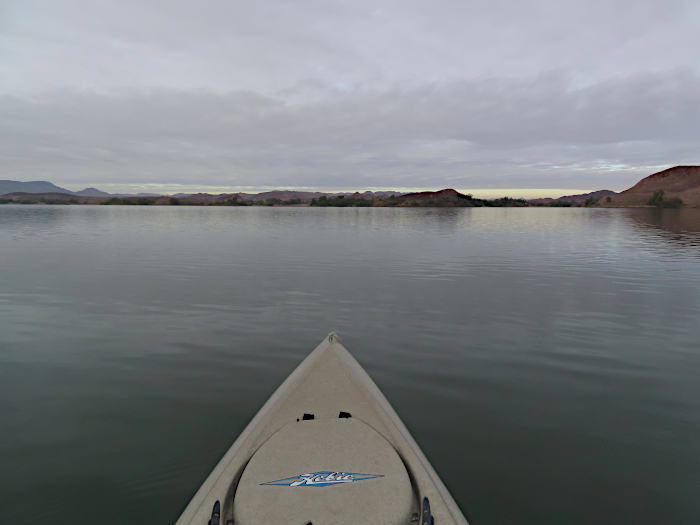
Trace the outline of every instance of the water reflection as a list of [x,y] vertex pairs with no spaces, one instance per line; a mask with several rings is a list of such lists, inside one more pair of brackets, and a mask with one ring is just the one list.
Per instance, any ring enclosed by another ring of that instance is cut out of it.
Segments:
[[[379,209],[0,206],[0,459],[0,523],[26,523],[26,509],[34,507],[37,518],[57,525],[80,523],[101,515],[101,523],[170,525],[237,434],[284,378],[325,333],[335,330],[383,390],[474,524],[697,523],[700,462],[700,353],[700,266],[697,260],[698,216],[695,210],[496,209]],[[51,494],[38,510],[36,494]]]
[[634,227],[637,232],[647,236],[651,234],[652,238],[664,241],[668,245],[685,248],[690,247],[696,248],[700,247],[700,209],[628,209],[625,214],[634,222]]

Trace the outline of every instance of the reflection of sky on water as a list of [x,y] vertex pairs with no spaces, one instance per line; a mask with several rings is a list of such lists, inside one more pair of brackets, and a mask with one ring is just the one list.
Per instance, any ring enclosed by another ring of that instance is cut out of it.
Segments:
[[[10,474],[0,482],[1,522],[19,522],[38,491],[47,495],[38,515],[56,525],[81,522],[107,508],[115,523],[170,523],[252,415],[296,365],[327,332],[336,331],[394,405],[458,501],[476,523],[570,523],[621,523],[691,523],[698,511],[695,487],[699,474],[700,354],[700,280],[693,210],[673,210],[513,209],[395,209],[0,206],[0,453]],[[89,492],[91,504],[84,508],[81,495]]]

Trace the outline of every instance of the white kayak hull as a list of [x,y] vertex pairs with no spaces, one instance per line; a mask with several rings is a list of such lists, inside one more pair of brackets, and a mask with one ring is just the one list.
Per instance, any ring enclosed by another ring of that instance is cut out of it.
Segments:
[[417,525],[467,525],[467,521],[436,473],[391,406],[369,376],[343,346],[336,334],[330,334],[279,387],[237,439],[198,491],[175,525],[340,525],[362,523]]

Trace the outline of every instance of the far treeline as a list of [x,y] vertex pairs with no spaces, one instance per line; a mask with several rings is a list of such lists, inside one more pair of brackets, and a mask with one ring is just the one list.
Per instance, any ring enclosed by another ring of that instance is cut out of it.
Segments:
[[[402,194],[386,191],[357,193],[350,195],[332,195],[315,192],[277,190],[256,194],[220,194],[216,195],[203,193],[173,196],[138,195],[134,196],[111,196],[94,188],[70,193],[47,182],[35,182],[33,188],[38,184],[55,191],[42,193],[16,192],[0,195],[0,204],[28,204],[73,205],[77,204],[183,206],[292,206],[331,207],[435,207],[448,208],[487,207],[579,207],[614,208],[637,207],[674,208],[688,207],[700,208],[700,166],[677,166],[645,177],[634,186],[620,193],[608,190],[598,190],[593,192],[566,196],[555,199],[545,198],[527,200],[507,197],[495,199],[482,199],[450,189]],[[27,183],[0,180],[0,183],[14,183],[8,187],[15,188]]]
[[205,201],[199,201],[183,198],[170,197],[164,204],[160,199],[147,197],[129,198],[112,198],[100,204],[107,205],[161,205],[184,206],[264,206],[287,205],[295,205],[302,204],[302,199],[296,199],[282,200],[278,198],[269,198],[265,200],[251,200],[247,201],[239,199],[237,195],[225,200],[209,202]]
[[[44,181],[36,181],[29,183],[0,180],[0,192],[4,189],[14,192],[0,194],[0,204],[72,204],[184,206],[271,206],[354,207],[581,207],[614,208],[639,207],[674,208],[688,207],[700,208],[700,166],[676,166],[645,177],[632,187],[619,193],[608,190],[602,190],[557,198],[543,198],[527,200],[505,197],[491,200],[475,198],[472,194],[463,194],[451,189],[403,194],[387,191],[357,193],[350,195],[332,195],[315,192],[284,190],[274,190],[257,194],[231,193],[214,195],[205,193],[171,196],[141,194],[133,196],[112,196],[95,188],[87,188],[79,192],[71,192]],[[28,185],[28,191],[19,191]],[[38,194],[39,188],[46,192]]]
[[[37,195],[25,194],[21,196],[0,196],[0,204],[39,204],[58,205],[89,204],[138,206],[151,205],[194,206],[289,206],[306,204],[313,207],[591,207],[602,201],[607,203],[611,202],[611,197],[599,198],[589,198],[584,201],[553,200],[545,203],[505,197],[491,200],[476,198],[469,194],[464,195],[452,190],[443,190],[439,192],[427,192],[397,196],[366,198],[346,196],[323,196],[309,200],[298,198],[290,199],[268,198],[264,200],[244,200],[235,195],[222,201],[209,201],[186,198],[140,197],[116,197],[105,199],[89,198],[54,198]],[[680,208],[684,202],[679,198],[664,199],[664,190],[659,190],[648,200],[647,205],[665,208]]]
[[[485,207],[516,207],[529,206],[525,200],[506,197],[500,199],[490,200],[477,199],[470,195],[464,195],[452,190],[443,190],[439,192],[429,192],[396,196],[367,198],[347,196],[323,196],[305,201],[299,198],[284,200],[277,198],[268,198],[264,200],[242,200],[237,196],[233,196],[227,200],[210,203],[211,206],[278,206],[307,204],[313,207]],[[197,204],[179,199],[171,198],[170,205],[188,205]]]
[[452,190],[443,190],[439,192],[429,192],[409,194],[401,196],[390,196],[386,198],[378,198],[368,199],[343,196],[330,197],[324,196],[311,200],[310,206],[327,207],[524,207],[529,205],[525,200],[506,197],[493,200],[478,199],[469,194],[464,195]]

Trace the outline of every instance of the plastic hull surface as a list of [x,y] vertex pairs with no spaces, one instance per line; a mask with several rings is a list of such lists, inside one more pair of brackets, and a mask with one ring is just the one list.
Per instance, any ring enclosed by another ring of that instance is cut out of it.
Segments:
[[422,524],[427,502],[435,523],[439,525],[466,525],[467,521],[433,469],[391,406],[368,375],[342,345],[336,334],[330,334],[299,366],[284,382],[256,415],[215,468],[180,517],[176,525],[208,525],[217,501],[220,505],[220,523],[245,525],[258,519],[258,523],[278,523],[328,525],[365,522],[372,515],[374,523]]

